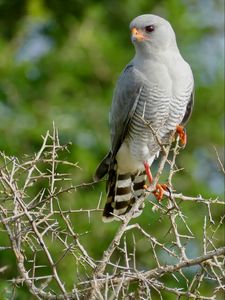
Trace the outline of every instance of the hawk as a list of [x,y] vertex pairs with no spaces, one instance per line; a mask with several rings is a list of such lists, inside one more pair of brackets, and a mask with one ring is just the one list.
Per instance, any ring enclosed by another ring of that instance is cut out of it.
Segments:
[[[159,154],[161,148],[154,133],[155,131],[162,144],[168,144],[171,135],[176,129],[183,143],[187,142],[183,128],[191,115],[194,99],[194,80],[190,66],[182,57],[177,46],[175,34],[169,22],[159,16],[147,14],[136,17],[130,24],[131,39],[135,49],[135,56],[124,69],[117,82],[114,92],[110,114],[111,147],[108,153],[97,168],[94,178],[97,182],[108,173],[107,186],[107,200],[103,214],[103,221],[107,222],[120,219],[116,216],[122,216],[129,212],[132,206],[145,192],[146,178],[151,184],[152,178],[150,167]],[[142,211],[143,206],[133,213],[133,217],[139,216]],[[146,126],[146,122],[151,125],[152,130]]]

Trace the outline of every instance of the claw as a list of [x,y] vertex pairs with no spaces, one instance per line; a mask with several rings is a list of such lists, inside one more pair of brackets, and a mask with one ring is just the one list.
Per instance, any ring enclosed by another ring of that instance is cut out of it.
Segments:
[[170,193],[170,190],[166,184],[157,184],[156,187],[155,191],[153,191],[153,193],[158,201],[161,201],[163,197],[164,191],[169,191]]
[[148,191],[148,186],[146,184],[142,187],[147,191]]
[[[164,193],[164,191],[167,191],[169,193],[169,197],[171,197],[171,191],[169,187],[165,184],[157,184],[156,187],[156,189],[152,192],[158,201],[161,201],[163,197]],[[143,187],[147,192],[151,192],[148,189],[148,187],[149,186],[145,185]]]
[[183,126],[179,125],[176,126],[176,131],[180,138],[181,142],[182,145],[185,146],[187,142],[187,135]]

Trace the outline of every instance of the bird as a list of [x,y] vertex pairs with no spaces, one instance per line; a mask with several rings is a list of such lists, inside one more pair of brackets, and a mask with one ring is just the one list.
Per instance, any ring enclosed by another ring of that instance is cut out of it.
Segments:
[[[181,55],[177,45],[175,33],[170,23],[162,17],[151,14],[145,14],[136,17],[130,22],[131,40],[135,49],[135,54],[133,58],[125,67],[118,79],[114,91],[109,117],[111,144],[110,150],[98,166],[94,175],[94,180],[98,181],[108,174],[106,186],[107,200],[103,212],[103,222],[110,222],[114,220],[118,220],[127,215],[135,203],[142,197],[146,196],[146,181],[153,182],[150,167],[161,151],[161,145],[168,145],[171,135],[177,132],[180,137],[181,143],[186,144],[185,126],[191,115],[194,102],[194,80],[191,68]],[[143,212],[144,203],[133,213],[132,218],[137,217]],[[159,190],[155,193],[160,201],[162,197],[164,186],[158,185]],[[146,124],[151,125],[151,129]]]

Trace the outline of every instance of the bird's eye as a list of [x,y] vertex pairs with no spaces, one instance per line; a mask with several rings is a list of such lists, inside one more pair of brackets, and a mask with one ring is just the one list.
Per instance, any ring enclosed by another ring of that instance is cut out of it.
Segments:
[[154,31],[155,28],[154,25],[148,25],[150,26],[146,26],[145,29],[146,32],[150,32]]

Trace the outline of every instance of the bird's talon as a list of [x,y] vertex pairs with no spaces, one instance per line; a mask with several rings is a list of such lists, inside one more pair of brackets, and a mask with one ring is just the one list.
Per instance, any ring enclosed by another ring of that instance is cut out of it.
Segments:
[[148,186],[146,184],[142,187],[146,190],[148,190]]
[[171,197],[172,193],[171,189],[168,187],[167,186],[167,190],[169,194],[169,197]]
[[180,125],[177,125],[176,127],[176,131],[179,136],[180,140],[182,145],[185,146],[187,142],[187,135],[184,127]]
[[170,194],[171,196],[171,192],[169,188],[166,184],[157,184],[156,187],[155,191],[153,191],[153,193],[158,201],[161,201],[163,197],[164,191],[168,191]]

